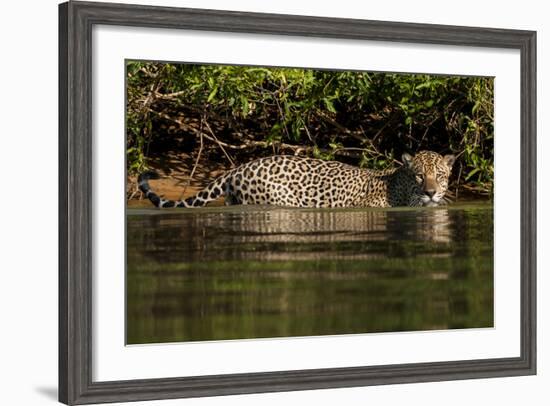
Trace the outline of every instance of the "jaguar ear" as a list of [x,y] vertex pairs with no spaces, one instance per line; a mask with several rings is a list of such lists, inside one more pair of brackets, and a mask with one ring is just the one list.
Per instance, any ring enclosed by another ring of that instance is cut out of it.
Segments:
[[456,159],[455,155],[445,155],[443,158],[444,163],[448,166],[449,169],[452,169],[452,167]]
[[404,165],[410,168],[412,166],[413,158],[410,154],[406,153],[405,152],[402,156],[402,161]]

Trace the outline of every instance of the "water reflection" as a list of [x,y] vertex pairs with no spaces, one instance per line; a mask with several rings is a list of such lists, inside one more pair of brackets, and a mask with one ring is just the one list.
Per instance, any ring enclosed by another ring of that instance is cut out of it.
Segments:
[[127,342],[134,343],[357,333],[380,331],[402,331],[443,328],[486,327],[493,323],[493,240],[492,205],[482,205],[416,210],[308,210],[250,207],[162,212],[155,210],[129,211],[127,224],[128,258],[128,307]]

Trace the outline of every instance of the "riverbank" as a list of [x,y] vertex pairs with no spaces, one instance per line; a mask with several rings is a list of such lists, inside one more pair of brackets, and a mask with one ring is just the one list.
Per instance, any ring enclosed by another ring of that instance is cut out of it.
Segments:
[[[226,159],[215,160],[207,159],[198,160],[190,154],[170,151],[151,159],[148,163],[151,169],[159,173],[160,179],[150,181],[151,188],[164,198],[178,200],[193,196],[213,180],[234,167],[230,161]],[[485,193],[480,193],[467,184],[461,184],[458,188],[451,182],[450,195],[454,201],[487,201],[492,199]],[[137,176],[127,176],[126,189],[127,207],[150,207],[150,203],[137,188]],[[209,206],[220,206],[224,204],[223,197],[210,203]]]

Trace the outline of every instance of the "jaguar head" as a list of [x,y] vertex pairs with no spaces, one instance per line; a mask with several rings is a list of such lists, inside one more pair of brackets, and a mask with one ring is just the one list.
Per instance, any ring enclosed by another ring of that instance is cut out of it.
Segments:
[[422,151],[413,156],[407,153],[403,154],[402,159],[403,163],[414,177],[414,181],[411,186],[412,191],[409,203],[410,206],[437,206],[444,202],[444,197],[447,191],[449,178],[454,163],[456,158],[454,155],[447,155],[443,156],[437,153],[429,151]]

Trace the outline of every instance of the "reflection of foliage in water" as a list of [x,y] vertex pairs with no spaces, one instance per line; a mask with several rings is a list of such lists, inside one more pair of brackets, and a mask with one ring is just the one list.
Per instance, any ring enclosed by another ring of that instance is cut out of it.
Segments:
[[492,207],[486,206],[479,208],[449,208],[426,210],[295,210],[253,208],[239,211],[223,209],[162,213],[151,211],[128,216],[128,343],[135,343],[355,333],[477,327],[491,326],[493,322],[493,246]]

